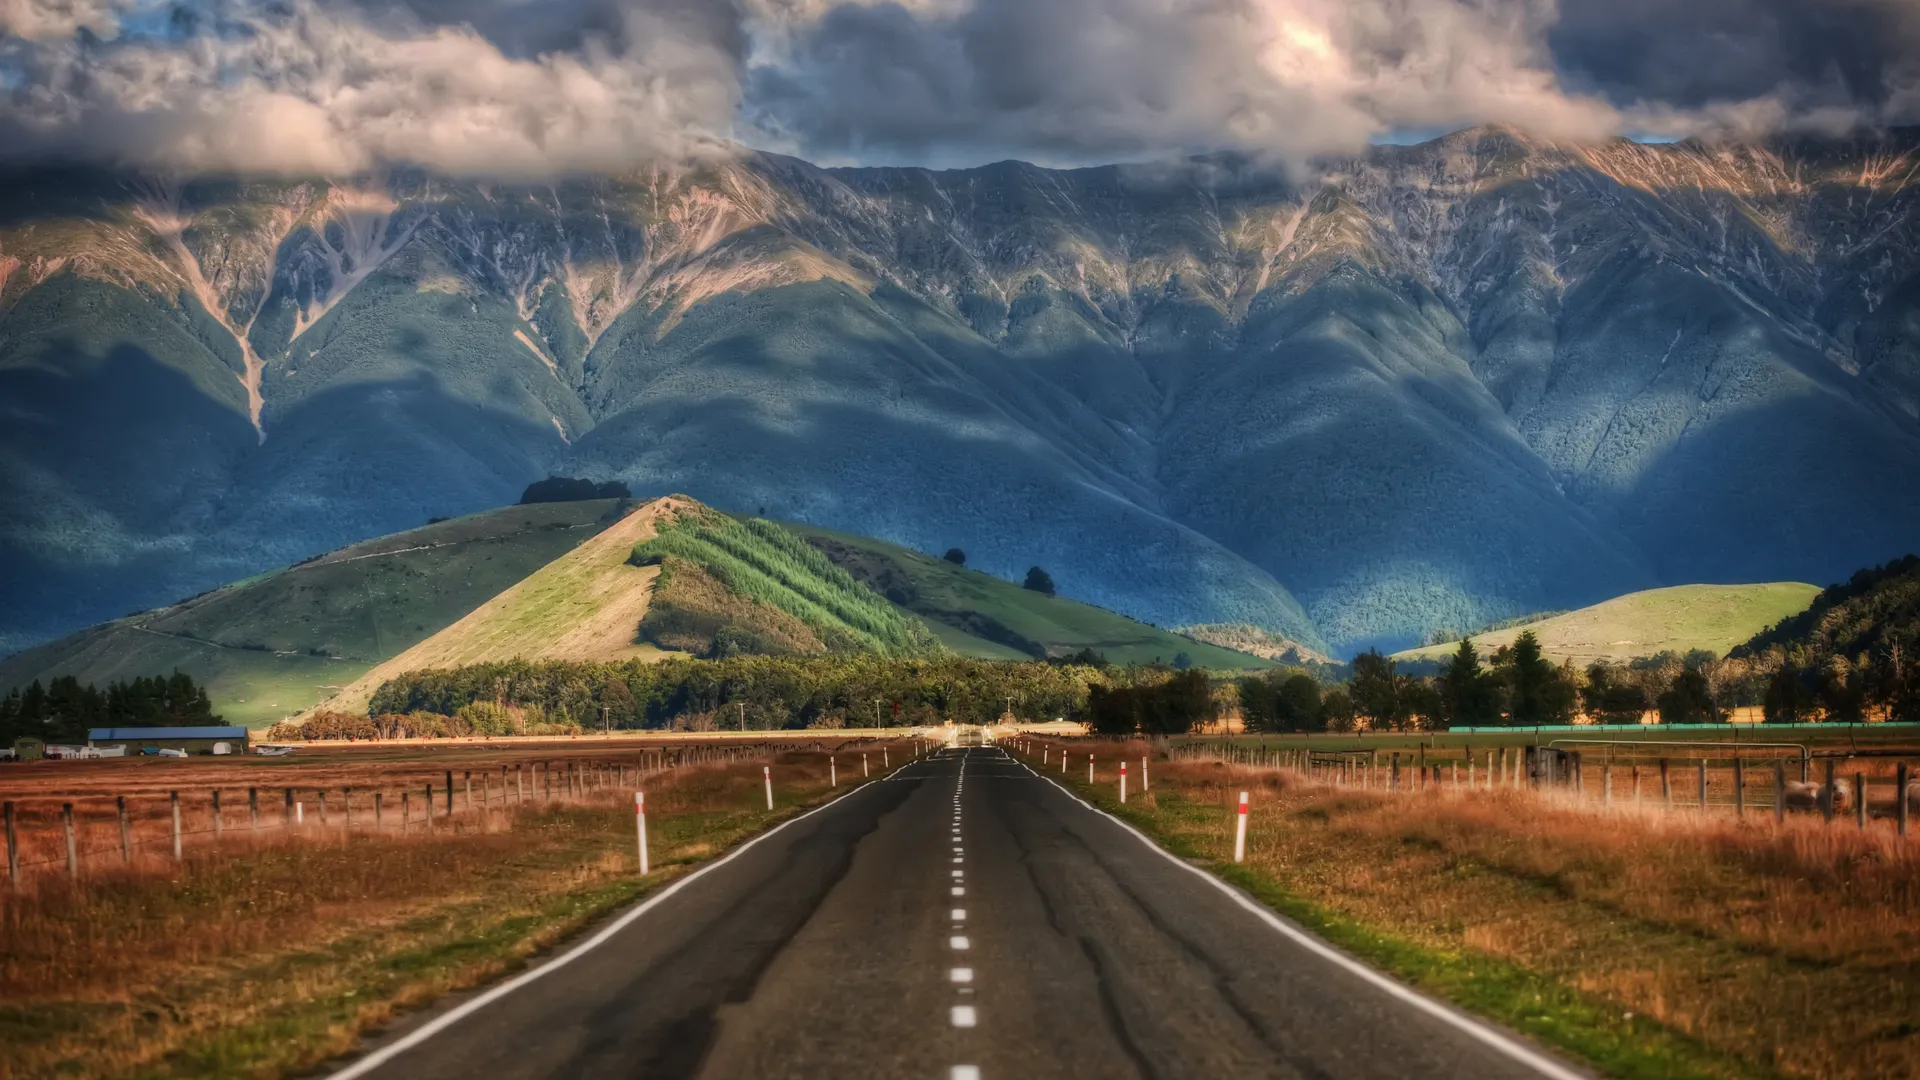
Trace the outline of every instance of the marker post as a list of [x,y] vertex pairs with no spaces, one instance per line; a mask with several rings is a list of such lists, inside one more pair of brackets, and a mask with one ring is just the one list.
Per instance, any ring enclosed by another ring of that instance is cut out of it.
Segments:
[[766,807],[770,812],[773,808],[773,797],[770,774],[770,766],[763,766],[763,778],[765,787]]
[[1090,753],[1088,756],[1088,781],[1090,785],[1094,783],[1094,755]]
[[1239,796],[1234,855],[1234,862],[1239,863],[1244,862],[1245,846],[1249,807],[1248,801],[1249,793],[1242,790]]
[[1125,761],[1122,761],[1120,766],[1119,781],[1119,800],[1122,805],[1126,802],[1127,794],[1127,766]]
[[644,876],[650,871],[644,792],[635,791],[635,798],[638,854],[640,874]]
[[1150,787],[1150,782],[1148,766],[1148,756],[1143,756],[1141,764],[1141,789],[1143,793],[1148,791]]

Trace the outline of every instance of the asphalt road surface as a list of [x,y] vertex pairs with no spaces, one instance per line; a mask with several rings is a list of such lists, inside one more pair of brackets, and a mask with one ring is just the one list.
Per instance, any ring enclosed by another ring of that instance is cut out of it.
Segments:
[[944,750],[769,833],[549,962],[474,998],[398,1026],[334,1076],[403,1080],[555,1078],[1186,1078],[1498,1078],[1584,1075],[1525,1044],[1423,999],[1355,965],[1208,877],[1174,859],[994,747]]

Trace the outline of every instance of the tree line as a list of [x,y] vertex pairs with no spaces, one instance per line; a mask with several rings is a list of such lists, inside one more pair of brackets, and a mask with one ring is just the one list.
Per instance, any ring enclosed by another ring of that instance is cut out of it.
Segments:
[[205,689],[179,670],[168,676],[143,676],[111,683],[103,690],[69,675],[54,678],[44,686],[37,679],[24,688],[14,688],[0,699],[0,742],[9,743],[22,736],[35,736],[51,742],[82,742],[89,727],[192,726],[218,724],[222,718],[215,714]]
[[1683,655],[1667,652],[1622,663],[1597,662],[1580,669],[1568,661],[1557,665],[1544,655],[1536,635],[1528,630],[1484,660],[1471,640],[1464,640],[1435,675],[1416,675],[1374,650],[1355,658],[1345,685],[1329,686],[1299,669],[1280,669],[1239,679],[1236,687],[1243,716],[1252,731],[1428,730],[1454,727],[1543,726],[1573,723],[1578,716],[1605,723],[1637,723],[1650,712],[1668,724],[1724,722],[1739,707],[1760,707],[1766,722],[1834,721],[1855,722],[1869,718],[1920,721],[1920,671],[1896,649],[1879,658],[1867,653],[1850,660],[1833,654],[1820,661],[1777,645],[1754,655],[1721,657],[1699,650]]

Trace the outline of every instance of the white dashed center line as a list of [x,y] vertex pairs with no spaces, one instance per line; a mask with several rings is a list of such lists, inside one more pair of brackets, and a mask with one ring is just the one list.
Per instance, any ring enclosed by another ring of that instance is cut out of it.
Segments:
[[950,974],[950,981],[957,984],[971,983],[973,978],[973,973],[971,968],[960,967],[951,969]]
[[954,950],[959,951],[965,951],[970,948],[969,939],[963,935],[952,935],[949,940],[950,947]]
[[951,1021],[954,1027],[963,1028],[973,1028],[978,1023],[975,1008],[969,1005],[956,1005],[951,1008]]
[[963,922],[966,918],[966,910],[962,908],[953,908],[950,915],[951,921],[958,922]]

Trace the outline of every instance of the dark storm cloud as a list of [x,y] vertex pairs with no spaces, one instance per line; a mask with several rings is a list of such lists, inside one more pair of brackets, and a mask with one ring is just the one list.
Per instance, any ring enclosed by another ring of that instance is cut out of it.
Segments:
[[1559,139],[1876,124],[1920,120],[1920,3],[1910,0],[678,0],[0,0],[0,157],[53,155],[188,168],[337,172],[405,161],[458,172],[530,173],[621,168],[720,148],[730,139],[830,160],[972,163],[1014,156],[1056,163],[1153,158],[1225,148],[1283,161],[1354,150],[1383,135],[1501,121]]
[[1858,106],[1869,112],[1890,105],[1913,76],[1916,57],[1920,57],[1920,5],[1909,0],[1565,0],[1547,37],[1555,63],[1571,83],[1598,89],[1622,105],[1651,101],[1684,110],[1722,102],[1772,98],[1799,103]]

